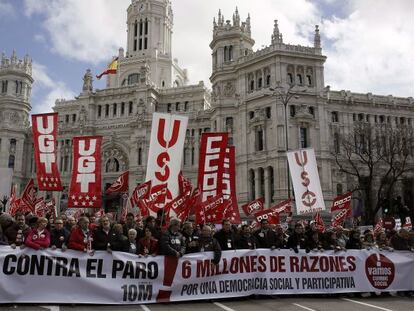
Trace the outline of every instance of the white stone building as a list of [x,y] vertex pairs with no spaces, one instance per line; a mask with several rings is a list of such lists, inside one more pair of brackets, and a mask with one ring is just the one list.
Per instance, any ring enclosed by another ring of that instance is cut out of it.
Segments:
[[[200,133],[211,131],[226,131],[230,133],[230,140],[236,148],[238,204],[263,196],[267,206],[287,197],[287,185],[285,123],[288,124],[288,148],[315,147],[323,192],[327,204],[338,194],[350,187],[351,181],[338,171],[332,156],[336,135],[357,121],[398,123],[410,127],[414,126],[414,99],[353,93],[349,91],[332,91],[324,82],[324,63],[327,57],[323,55],[318,27],[315,28],[314,45],[310,47],[284,43],[276,20],[269,47],[254,51],[250,16],[243,22],[236,9],[231,20],[225,20],[220,12],[214,23],[211,43],[212,57],[211,92],[202,81],[195,85],[188,85],[187,71],[180,68],[171,51],[173,16],[169,0],[133,0],[127,11],[128,40],[126,50],[119,48],[117,74],[108,76],[106,89],[93,90],[91,71],[85,73],[83,91],[73,100],[57,100],[54,110],[59,113],[58,163],[65,187],[69,185],[71,170],[71,138],[80,135],[102,135],[104,139],[102,149],[102,166],[103,186],[109,185],[124,170],[130,170],[130,189],[144,181],[153,111],[177,113],[190,116],[184,152],[183,172],[196,184]],[[31,62],[27,57],[20,62],[14,54],[10,59],[3,55],[0,70],[0,83],[2,87],[0,95],[0,167],[14,167],[14,182],[21,191],[27,179],[34,176],[33,152],[28,117],[30,112]],[[404,189],[408,199],[414,202],[414,179],[405,180]],[[117,197],[103,198],[107,207],[117,203]],[[288,96],[286,114],[282,97]],[[287,93],[291,83],[297,85]]]

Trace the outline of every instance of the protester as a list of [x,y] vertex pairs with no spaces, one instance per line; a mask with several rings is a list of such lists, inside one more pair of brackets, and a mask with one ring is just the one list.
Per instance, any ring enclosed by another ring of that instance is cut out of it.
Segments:
[[8,240],[6,236],[3,232],[3,230],[1,226],[0,227],[0,245],[9,245]]
[[315,252],[319,251],[323,251],[323,245],[321,240],[320,239],[320,233],[317,231],[312,231],[307,234],[306,240],[305,244],[306,242],[305,250],[306,248],[306,253],[308,253],[311,251]]
[[225,218],[222,222],[222,229],[215,233],[214,237],[219,243],[222,251],[223,250],[234,250],[235,248],[235,243],[236,237],[235,239],[235,234],[232,229],[230,221],[226,219]]
[[378,233],[376,237],[376,242],[380,251],[382,250],[386,250],[391,251],[394,249],[390,246],[390,243],[385,232],[383,231],[382,231]]
[[214,252],[213,264],[218,265],[220,261],[221,257],[221,249],[220,245],[216,239],[212,237],[212,231],[210,227],[205,225],[202,229],[201,231],[200,240],[198,244],[198,252],[206,252],[210,251]]
[[[67,231],[71,232],[72,230],[76,225],[76,221],[74,217],[72,216],[68,216],[66,220],[66,224],[63,226],[65,227]],[[88,221],[89,223],[89,220]]]
[[52,249],[57,249],[55,248],[62,249],[64,252],[67,248],[67,246],[69,238],[70,233],[68,232],[66,228],[63,227],[63,220],[60,218],[56,218],[54,225],[55,225],[54,229],[51,230],[51,241],[50,245]]
[[135,218],[134,214],[130,213],[129,212],[126,216],[125,223],[123,226],[123,233],[126,237],[127,236],[130,229],[132,229],[136,230],[137,234],[137,240],[138,240],[144,236],[144,234],[143,229],[139,227],[135,220]]
[[78,224],[71,232],[68,244],[68,248],[85,252],[89,252],[93,256],[92,242],[93,240],[92,233],[89,229],[89,219],[86,217],[80,217]]
[[26,220],[24,215],[20,213],[16,213],[15,217],[16,221],[16,222],[9,226],[4,233],[5,233],[9,243],[12,248],[16,248],[16,246],[24,246],[24,241],[31,229],[29,227],[25,222],[25,220]]
[[332,230],[329,230],[325,232],[323,239],[323,249],[328,250],[330,250],[339,251],[343,249],[338,245],[337,241],[336,232]]
[[378,248],[378,247],[375,241],[374,236],[372,231],[368,230],[365,232],[364,233],[364,238],[362,243],[362,247],[369,250],[372,249]]
[[304,228],[302,224],[298,222],[298,223],[295,224],[295,228],[293,234],[289,236],[287,243],[287,248],[291,249],[292,250],[297,254],[299,249],[304,249],[306,248],[306,244],[304,232]]
[[108,249],[112,251],[115,251],[128,252],[129,248],[128,238],[124,235],[123,234],[123,226],[120,224],[115,224],[110,232],[108,244]]
[[408,234],[407,230],[403,229],[400,229],[397,234],[396,234],[390,239],[390,243],[392,247],[396,250],[408,250],[410,249],[408,241]]
[[134,254],[138,254],[138,248],[136,240],[137,240],[137,231],[134,229],[129,229],[128,234],[128,240],[129,244],[128,253]]
[[156,219],[152,216],[148,216],[145,221],[144,226],[146,228],[148,227],[151,231],[152,232],[152,236],[158,240],[160,240],[162,235],[162,231],[158,225],[157,226]]
[[155,256],[159,253],[159,249],[158,240],[153,237],[150,228],[145,228],[145,233],[144,237],[139,240],[138,245],[138,254],[147,257],[148,255]]
[[249,225],[246,224],[241,226],[241,229],[239,235],[236,240],[236,248],[239,249],[248,249],[252,250],[257,248],[258,244],[256,237],[251,234],[251,230]]
[[185,254],[185,247],[182,235],[179,232],[179,228],[180,224],[177,219],[172,219],[169,224],[168,229],[163,235],[160,242],[160,251],[162,255],[170,256],[181,257]]
[[360,238],[360,231],[355,229],[353,230],[351,230],[350,233],[349,239],[346,245],[346,248],[349,249],[361,249],[362,247],[362,242]]
[[276,240],[276,234],[270,227],[267,219],[262,219],[260,223],[260,228],[254,235],[257,241],[258,247],[258,248],[262,248],[271,249],[280,248],[280,245],[277,245]]
[[337,226],[336,229],[336,237],[337,245],[343,250],[347,249],[346,248],[346,244],[349,239],[349,238],[345,233],[345,231],[343,227],[341,226]]
[[37,221],[36,227],[29,232],[25,241],[25,245],[30,248],[37,250],[42,249],[49,247],[50,243],[50,234],[46,227],[48,223],[47,219],[43,217],[39,217]]
[[191,222],[187,222],[183,224],[182,232],[185,243],[186,254],[190,253],[194,253],[198,252],[199,247],[198,243],[199,241],[199,237],[198,235],[194,233],[194,228],[192,223]]
[[112,234],[111,230],[111,226],[109,218],[107,216],[103,216],[99,221],[100,225],[98,227],[93,233],[93,241],[92,245],[94,250],[110,250],[109,243],[110,234]]

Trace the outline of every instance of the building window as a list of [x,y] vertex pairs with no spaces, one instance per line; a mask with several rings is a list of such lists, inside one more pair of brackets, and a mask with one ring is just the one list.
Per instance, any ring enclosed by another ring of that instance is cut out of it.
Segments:
[[226,143],[230,146],[233,146],[233,137],[228,137],[228,143]]
[[254,111],[250,111],[249,114],[249,118],[250,120],[254,118]]
[[308,86],[312,86],[312,79],[310,75],[308,75],[306,76],[307,82],[307,84]]
[[368,113],[365,117],[366,122],[368,122],[369,124],[370,120],[370,116]]
[[293,84],[294,83],[293,78],[293,74],[292,73],[288,73],[287,75],[288,79],[288,83],[291,84]]
[[168,103],[167,106],[167,112],[171,112],[171,103]]
[[268,169],[269,173],[270,191],[270,196],[269,200],[272,204],[274,201],[274,172],[273,167],[269,166]]
[[337,196],[341,195],[343,192],[343,188],[342,184],[338,183],[336,187],[336,190]]
[[15,165],[15,156],[13,155],[9,155],[8,166],[8,168],[14,169]]
[[308,140],[307,133],[307,128],[305,128],[301,127],[300,130],[300,148],[306,148],[308,147],[307,138]]
[[266,85],[267,87],[270,86],[271,78],[270,74],[269,76],[268,74],[266,77]]
[[291,117],[295,117],[296,113],[296,110],[295,105],[290,105],[289,107],[290,115]]
[[253,169],[250,169],[249,172],[249,184],[250,188],[249,195],[250,193],[249,201],[251,201],[255,199],[255,173]]
[[256,129],[256,145],[256,151],[263,151],[264,149],[264,136],[263,138],[264,133],[262,128],[260,127]]
[[340,138],[338,133],[334,133],[333,141],[334,145],[334,150],[335,154],[339,154],[340,152]]
[[271,117],[271,107],[266,107],[265,110],[266,118],[270,119]]
[[129,105],[128,113],[130,116],[133,112],[133,102],[131,101],[130,100]]
[[76,121],[76,114],[73,114],[72,117],[72,122],[75,123]]
[[117,105],[115,102],[113,105],[113,116],[116,117],[117,115]]
[[180,103],[178,102],[176,102],[175,106],[175,110],[178,111],[180,111]]
[[225,123],[226,125],[226,130],[231,131],[232,131],[233,127],[233,117],[226,117]]
[[252,91],[254,91],[254,82],[252,79],[250,82],[250,86],[249,90]]
[[184,166],[187,166],[188,164],[188,148],[184,148],[183,158],[183,162]]
[[106,104],[105,107],[105,117],[108,117],[109,115],[109,104]]
[[187,111],[188,109],[188,103],[190,102],[186,101],[184,104],[184,111]]
[[65,123],[69,123],[69,118],[71,117],[69,115],[65,115]]
[[339,122],[338,113],[339,112],[334,111],[332,112],[331,113],[331,119],[333,123],[335,123]]
[[297,81],[299,85],[302,85],[303,84],[302,75],[301,74],[297,74],[296,78],[297,76]]
[[98,118],[100,118],[102,113],[102,106],[99,105],[98,108]]
[[359,115],[358,113],[358,121],[363,121],[364,119],[364,114],[360,113]]
[[128,85],[138,84],[139,82],[139,74],[135,73],[128,75]]
[[125,113],[125,104],[123,101],[121,104],[121,115],[122,117]]
[[18,94],[22,94],[22,81],[15,81],[15,93]]
[[192,147],[191,152],[191,165],[194,165],[195,163],[195,149],[196,148]]
[[314,108],[315,107],[309,106],[308,109],[309,113],[313,116],[315,115]]
[[386,118],[382,115],[380,115],[379,118],[379,123],[384,123],[385,119]]
[[6,80],[4,81],[2,81],[2,93],[7,93],[8,83],[8,81]]
[[259,89],[262,88],[262,80],[261,76],[258,80],[258,87]]
[[14,139],[10,139],[10,143],[9,150],[10,153],[14,153],[16,150],[16,146],[17,142],[16,139],[12,138]]
[[142,165],[142,148],[138,148],[138,165]]

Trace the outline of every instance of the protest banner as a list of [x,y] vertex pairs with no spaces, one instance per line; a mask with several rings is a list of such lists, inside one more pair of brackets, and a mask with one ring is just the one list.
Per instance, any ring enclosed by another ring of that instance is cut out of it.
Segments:
[[97,251],[93,257],[87,254],[70,250],[63,252],[51,249],[36,251],[29,249],[13,249],[8,246],[0,246],[0,303],[62,303],[133,304],[227,298],[254,295],[317,294],[362,292],[401,291],[414,290],[414,279],[411,275],[414,265],[414,254],[408,251],[380,252],[373,250],[349,250],[345,252],[326,251],[322,253],[306,254],[304,249],[297,254],[289,250],[272,251],[267,249],[253,250],[224,251],[218,265],[212,264],[213,252],[206,252],[185,255],[181,258],[159,256],[143,258],[128,253]]

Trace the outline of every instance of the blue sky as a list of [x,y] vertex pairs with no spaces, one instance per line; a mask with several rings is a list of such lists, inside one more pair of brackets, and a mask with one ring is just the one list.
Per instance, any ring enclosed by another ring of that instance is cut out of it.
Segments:
[[[251,13],[253,37],[256,41],[255,49],[268,45],[273,29],[273,20],[277,18],[286,43],[312,45],[314,25],[320,24],[323,42],[323,52],[328,58],[325,68],[325,83],[337,90],[345,89],[357,92],[401,96],[414,96],[413,54],[414,46],[414,22],[411,15],[414,10],[414,1],[406,0],[391,1],[381,0],[319,0],[315,1],[299,0],[256,0],[253,7],[250,0],[210,0],[173,0],[174,19],[173,52],[181,66],[188,69],[191,83],[196,83],[200,80],[208,81],[211,66],[209,43],[212,33],[212,20],[220,7],[226,19],[231,17],[237,5],[243,21]],[[35,83],[33,87],[32,100],[33,112],[48,112],[56,98],[71,98],[80,93],[84,71],[89,67],[95,75],[103,70],[112,56],[117,54],[118,47],[125,46],[126,32],[126,10],[131,0],[0,0],[0,50],[10,56],[14,48],[21,59],[27,52],[33,60]],[[94,82],[94,88],[105,88],[105,79]],[[192,38],[192,45],[188,46],[188,37]]]

